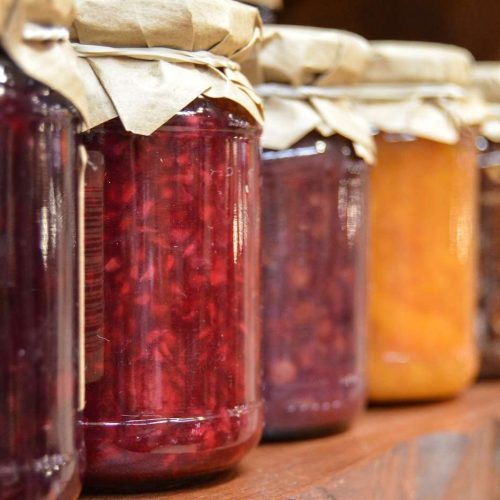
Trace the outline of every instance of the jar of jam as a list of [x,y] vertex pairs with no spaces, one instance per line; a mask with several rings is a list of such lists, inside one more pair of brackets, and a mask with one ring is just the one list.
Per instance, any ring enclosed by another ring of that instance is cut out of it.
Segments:
[[[266,124],[264,128],[262,237],[263,255],[263,335],[265,418],[265,436],[270,439],[308,436],[346,428],[359,413],[365,402],[364,362],[366,259],[368,161],[372,160],[373,149],[369,125],[356,115],[349,102],[347,89],[360,75],[369,54],[368,43],[356,35],[330,30],[284,26],[268,26],[266,30],[260,59],[266,83],[257,88],[265,96]],[[293,57],[298,42],[311,57],[304,59]],[[282,61],[295,61],[286,67]]]
[[[102,17],[109,0],[103,0],[78,11],[76,29],[85,46],[75,45],[90,68],[99,68],[105,86],[114,77],[130,84],[130,88],[104,87],[115,103],[120,93],[132,96],[127,110],[116,106],[117,118],[110,118],[82,135],[89,157],[86,192],[87,262],[87,329],[86,404],[84,424],[88,468],[87,487],[102,490],[148,489],[174,485],[186,479],[217,473],[237,464],[261,438],[262,414],[259,373],[259,292],[260,240],[259,146],[260,126],[259,102],[230,57],[239,50],[248,49],[261,32],[257,10],[235,2],[215,1],[224,7],[207,28],[188,8],[183,24],[158,34],[156,12],[159,5],[167,25],[179,3],[161,0],[145,4],[139,27],[135,10],[121,9],[123,16],[130,16],[129,32],[117,33],[112,19]],[[141,51],[141,62],[117,50],[108,68],[98,55],[100,46],[87,47],[105,37],[118,43],[112,36],[130,36],[140,28],[145,37],[160,36],[165,51],[157,52],[135,38],[135,52]],[[186,104],[171,90],[170,71],[185,73],[188,78],[182,92],[201,79],[203,85],[194,88]],[[175,52],[174,39],[189,22],[199,50],[214,50],[213,56],[197,52],[187,45]],[[245,40],[223,32],[226,9],[242,23],[248,36]],[[164,92],[163,125],[154,128],[154,109],[161,107],[156,95]],[[134,101],[134,85],[139,79],[144,93]],[[165,68],[166,81],[155,78]],[[205,1],[205,8],[214,8],[214,0]],[[185,57],[186,63],[170,62]],[[164,53],[176,55],[166,61]],[[198,70],[189,62],[196,58]],[[99,108],[93,100],[90,110]],[[121,73],[114,72],[122,64]]]
[[[81,401],[78,393],[79,353],[79,264],[77,248],[78,190],[81,165],[75,139],[82,119],[76,107],[79,82],[71,72],[72,61],[61,35],[66,30],[58,25],[60,11],[71,10],[70,2],[60,2],[52,17],[45,17],[43,25],[37,24],[39,11],[48,8],[43,1],[28,11],[24,2],[0,5],[0,216],[0,298],[0,499],[31,499],[40,498],[77,499],[81,488],[80,484],[82,443],[77,428]],[[43,67],[33,68],[34,57],[44,61],[60,73],[55,77]],[[64,96],[57,90],[63,83],[73,87]]]
[[429,400],[454,396],[466,388],[476,375],[478,362],[474,334],[476,298],[477,214],[477,173],[474,135],[470,129],[461,125],[454,111],[465,95],[462,87],[470,82],[472,56],[466,51],[456,47],[425,43],[403,42],[377,42],[372,44],[373,56],[365,74],[365,84],[358,89],[362,109],[376,127],[377,162],[371,179],[370,200],[371,227],[369,254],[369,329],[368,388],[370,400],[379,402]]
[[481,354],[481,375],[488,377],[500,377],[500,240],[499,236],[500,206],[500,64],[495,62],[481,62],[476,64],[473,74],[475,85],[487,101],[487,112],[481,125],[476,142],[479,155],[480,179],[480,227],[481,231],[480,246],[480,319],[479,323]]

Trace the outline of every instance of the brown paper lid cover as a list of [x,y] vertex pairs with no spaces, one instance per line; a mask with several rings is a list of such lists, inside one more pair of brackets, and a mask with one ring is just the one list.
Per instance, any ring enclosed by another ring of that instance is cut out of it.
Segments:
[[282,25],[265,25],[264,30],[264,38],[259,58],[263,74],[263,81],[296,85],[303,85],[326,86],[348,84],[358,81],[368,61],[370,50],[368,42],[356,34],[338,30],[309,27]]
[[249,56],[261,36],[261,21],[257,9],[231,0],[112,0],[77,0],[77,13],[72,35],[78,44],[74,45],[81,56],[80,64],[90,102],[90,128],[118,116],[127,130],[144,135],[151,134],[197,97],[227,98],[239,103],[258,120],[262,120],[261,103],[248,82],[233,64],[243,62]]
[[460,85],[466,85],[470,83],[473,58],[472,54],[465,49],[456,46],[425,42],[399,41],[376,41],[371,43],[371,56],[363,78],[363,82],[376,83],[449,83]]

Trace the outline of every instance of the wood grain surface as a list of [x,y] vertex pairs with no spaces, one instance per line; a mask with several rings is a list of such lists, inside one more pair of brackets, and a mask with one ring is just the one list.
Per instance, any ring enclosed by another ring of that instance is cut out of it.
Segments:
[[406,500],[495,500],[500,499],[500,382],[482,382],[455,400],[430,404],[370,408],[349,431],[338,435],[301,441],[263,444],[253,451],[237,469],[214,480],[179,490],[135,495],[100,496],[90,495],[87,499],[111,500],[126,499],[156,500],[161,499],[232,499],[363,500]]

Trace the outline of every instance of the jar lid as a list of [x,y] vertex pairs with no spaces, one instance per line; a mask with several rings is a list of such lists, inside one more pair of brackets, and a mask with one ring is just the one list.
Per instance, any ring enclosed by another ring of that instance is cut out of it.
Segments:
[[374,163],[374,146],[369,123],[354,108],[345,89],[359,79],[369,58],[369,43],[360,36],[342,31],[309,27],[266,25],[264,29],[264,39],[258,62],[262,71],[264,84],[256,88],[265,99],[266,118],[262,140],[264,148],[276,150],[287,149],[314,130],[326,137],[337,134],[350,140],[357,155],[368,163]]
[[28,76],[44,84],[70,101],[85,118],[87,113],[87,104],[85,94],[77,67],[76,57],[70,46],[68,28],[74,16],[74,5],[73,0],[1,0],[0,5],[0,45],[20,69]]
[[473,82],[475,87],[481,92],[485,99],[492,102],[500,102],[500,62],[488,62],[478,62],[474,65],[473,72]]
[[236,1],[220,0],[139,0],[76,0],[77,12],[75,23],[78,41],[83,44],[91,44],[118,47],[150,48],[157,47],[191,51],[207,51],[216,55],[237,59],[240,52],[247,50],[261,34],[256,32],[260,25],[259,10]]
[[239,2],[225,0],[76,0],[77,12],[73,32],[74,46],[81,58],[81,66],[90,103],[90,129],[118,116],[127,131],[143,135],[149,135],[166,123],[177,113],[198,97],[225,98],[238,103],[258,121],[262,121],[261,102],[240,70],[239,64],[252,54],[254,46],[261,36],[261,20],[257,9]]
[[264,38],[259,58],[259,62],[262,70],[263,81],[267,82],[287,84],[296,86],[300,85],[327,86],[352,84],[359,80],[369,59],[370,49],[368,42],[360,36],[344,31],[311,27],[280,25],[265,25],[264,30]]
[[370,43],[372,50],[371,57],[363,77],[364,83],[429,83],[433,84],[446,83],[461,85],[468,85],[471,80],[473,57],[469,51],[458,46],[424,42],[398,41],[378,41]]
[[26,5],[27,13],[27,19],[31,22],[52,26],[64,26],[68,27],[71,23],[74,17],[74,0],[24,0]]

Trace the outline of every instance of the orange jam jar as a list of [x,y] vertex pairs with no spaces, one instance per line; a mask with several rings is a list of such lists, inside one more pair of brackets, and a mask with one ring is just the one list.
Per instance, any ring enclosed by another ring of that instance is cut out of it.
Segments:
[[365,75],[365,85],[359,88],[361,106],[375,128],[378,159],[371,176],[370,201],[371,228],[369,252],[369,306],[368,393],[371,401],[382,402],[430,400],[451,397],[465,389],[477,374],[478,358],[474,338],[476,296],[477,218],[477,197],[478,177],[474,136],[469,127],[461,126],[457,109],[465,94],[461,87],[469,83],[472,56],[461,48],[425,43],[377,42],[373,45],[373,56]]

